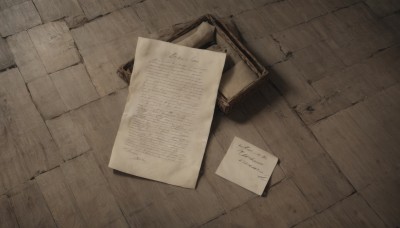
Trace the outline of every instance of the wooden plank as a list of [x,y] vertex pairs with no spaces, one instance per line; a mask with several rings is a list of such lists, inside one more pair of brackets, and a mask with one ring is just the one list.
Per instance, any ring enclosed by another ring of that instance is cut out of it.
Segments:
[[392,179],[382,178],[382,179],[373,183],[361,191],[361,194],[363,197],[372,208],[384,221],[389,227],[394,227],[399,226],[400,222],[399,213],[400,215],[400,198],[397,196],[400,191],[400,179]]
[[270,76],[273,83],[279,90],[283,95],[288,102],[291,107],[294,107],[300,104],[305,104],[310,103],[314,101],[319,100],[320,96],[316,93],[314,89],[306,80],[302,73],[295,65],[292,60],[288,60],[274,65],[271,72]]
[[136,15],[135,10],[129,7],[112,13],[103,17],[86,24],[80,28],[74,29],[71,32],[76,42],[82,56],[85,62],[86,67],[94,86],[100,96],[104,96],[126,86],[125,82],[117,76],[116,70],[123,64],[132,59],[134,55],[138,36],[149,36],[148,32],[141,21]]
[[308,219],[296,226],[296,228],[305,227],[372,227],[386,227],[382,221],[368,205],[358,194],[354,194],[330,208]]
[[355,191],[343,174],[338,169],[331,159],[325,154],[310,161],[306,164],[296,169],[293,175],[293,180],[304,195],[315,211],[320,212],[339,201],[343,199]]
[[99,98],[99,96],[96,91],[89,77],[84,65],[79,64],[59,71],[51,74],[50,77],[54,84],[63,101],[69,110],[77,108],[83,105]]
[[369,57],[380,50],[390,47],[397,43],[397,38],[394,32],[390,30],[380,21],[374,20],[364,21],[353,26],[349,26],[344,19],[334,15],[326,15],[328,16],[323,16],[316,19],[311,22],[316,28],[319,33],[323,34],[323,38],[326,38],[329,45],[337,56],[348,66],[350,66],[363,60]]
[[329,12],[329,10],[327,6],[323,1],[307,0],[289,0],[290,4],[295,8],[305,21],[309,21],[314,18],[320,16]]
[[29,35],[48,73],[51,73],[65,68],[79,62],[80,60],[79,54],[76,48],[75,49],[74,41],[65,22],[59,21],[57,22],[52,22],[41,25],[28,30]]
[[50,119],[60,115],[68,110],[55,86],[53,82],[49,76],[44,76],[32,81],[27,84],[29,90],[32,97],[32,99],[39,111],[45,119]]
[[85,154],[67,162],[62,164],[61,167],[63,173],[66,181],[76,199],[76,203],[82,215],[88,226],[93,227],[103,227],[108,226],[118,220],[122,220],[121,227],[126,227],[128,226],[124,220],[122,213],[110,191],[109,186],[93,157],[89,152]]
[[48,75],[41,60],[27,32],[23,31],[7,38],[8,43],[13,54],[17,65],[25,81],[28,82],[34,79]]
[[46,123],[52,136],[60,149],[60,152],[64,160],[68,160],[80,155],[90,149],[90,147],[87,142],[80,128],[75,124],[71,118],[69,113],[65,114],[51,120],[46,121]]
[[352,6],[344,8],[333,13],[334,14],[349,26],[356,26],[361,23],[363,22],[377,20],[376,16],[373,13],[369,7],[365,4],[361,2],[357,3],[352,5]]
[[[223,213],[223,210],[218,199],[215,194],[214,190],[210,185],[205,178],[201,178],[199,181],[195,191],[175,187],[165,186],[165,187],[170,188],[170,193],[161,199],[157,200],[150,200],[146,203],[149,205],[135,212],[128,218],[131,224],[137,224],[138,227],[161,227],[167,224],[173,227],[191,227],[198,226],[219,216]],[[163,194],[168,194],[165,190]],[[192,209],[196,207],[196,211]],[[140,190],[145,192],[145,189]]]
[[82,8],[87,18],[90,20],[102,15],[104,15],[117,9],[125,7],[135,3],[140,2],[139,0],[87,0],[78,0],[78,1]]
[[99,98],[97,93],[91,82],[84,66],[80,64],[56,72],[48,76],[42,77],[28,83],[28,87],[31,93],[34,102],[45,119],[50,119],[59,115],[69,110],[74,109],[94,100]]
[[204,227],[290,227],[310,216],[314,214],[307,201],[291,180],[286,180],[271,188],[266,197],[258,197],[252,200],[240,207],[204,225]]
[[48,22],[64,18],[69,28],[79,26],[87,20],[77,0],[33,0],[34,3],[38,10],[43,22]]
[[337,1],[325,0],[321,0],[323,4],[328,10],[329,12],[334,11],[341,8],[345,8],[346,7],[354,4],[358,2],[358,0],[345,0]]
[[37,25],[41,24],[41,19],[32,1],[26,1],[22,3],[17,5],[15,5],[0,11],[0,21],[2,22],[0,25],[0,32],[1,36],[5,37],[16,33],[33,27]]
[[109,2],[111,3],[107,3],[107,1],[91,0],[78,0],[87,18],[90,20],[107,13],[115,10],[119,6],[114,5],[112,1]]
[[41,173],[53,168],[58,165],[62,162],[62,158],[59,154],[58,149],[51,136],[47,128],[44,123],[39,127],[35,128],[25,132],[22,135],[14,136],[15,142],[17,149],[24,161],[29,171],[30,177],[36,176]]
[[[389,80],[382,78],[382,80],[372,80],[377,73],[378,73],[371,65],[367,63],[357,64],[345,69],[345,70],[337,73],[313,83],[313,86],[316,90],[321,96],[328,97],[332,94],[339,93],[344,97],[348,99],[350,104],[355,103],[360,100],[365,96],[373,93],[377,91],[382,87],[387,87],[396,82],[394,78],[388,78]],[[381,82],[385,82],[384,84]]]
[[[107,96],[73,111],[71,115],[74,122],[83,129],[84,133],[92,149],[102,171],[110,184],[110,188],[128,221],[131,226],[137,226],[142,227],[148,225],[161,226],[168,224],[174,227],[187,226],[195,226],[203,223],[223,213],[223,209],[220,205],[220,202],[216,195],[215,191],[204,177],[200,177],[199,182],[195,191],[144,179],[114,171],[108,167],[111,152],[119,125],[119,120],[122,114],[124,108],[127,95],[127,88],[112,95]],[[192,208],[198,208],[194,212]]]
[[54,218],[57,227],[87,227],[87,225],[83,219],[78,207],[74,196],[71,190],[65,180],[65,178],[60,168],[56,168],[39,176],[36,179],[39,187],[49,208],[50,211]]
[[9,197],[8,199],[5,195],[1,196],[0,197],[0,219],[1,223],[0,224],[0,228],[17,228],[19,227],[16,219],[14,211],[9,201]]
[[313,44],[307,47],[297,51],[293,53],[293,57],[292,61],[302,74],[305,80],[310,84],[323,78],[344,68],[345,67],[342,61],[334,54],[332,50],[329,46],[326,41],[322,41]]
[[28,92],[25,84],[17,68],[1,73],[0,82],[0,93],[3,97],[2,102],[2,108],[3,120],[7,130],[15,143],[16,150],[18,154],[18,159],[21,159],[21,164],[25,164],[29,177],[35,176],[42,172],[50,169],[61,163],[62,159],[58,153],[58,149],[55,144],[50,135],[47,128],[40,115],[33,103]]
[[264,94],[256,93],[245,102],[244,107],[245,114],[250,120],[264,140],[272,152],[279,158],[281,167],[287,176],[291,175],[295,168],[324,153],[323,150],[313,136],[294,112],[290,108],[283,98],[276,91],[271,85],[265,85],[260,90]]
[[16,149],[14,139],[13,141],[13,136],[7,127],[8,120],[6,119],[8,115],[7,114],[9,108],[7,103],[10,95],[3,86],[10,86],[5,80],[9,72],[0,73],[0,92],[0,151],[2,151],[0,154],[0,195],[6,192],[13,187],[23,182],[29,178],[28,170],[26,168],[24,161],[20,156]]
[[163,29],[168,28],[173,25],[190,21],[190,20],[194,20],[203,15],[198,9],[198,7],[190,1],[168,0],[160,0],[158,1],[144,1],[133,6],[135,9],[138,15],[143,21],[146,25],[146,26],[152,33],[156,33]]
[[321,36],[314,28],[311,24],[307,23],[301,24],[282,31],[272,34],[272,37],[278,41],[285,52],[294,52],[307,47],[322,40]]
[[244,42],[249,51],[256,56],[259,61],[265,66],[271,66],[285,59],[287,53],[281,50],[279,43],[274,40],[271,36],[265,36],[267,37],[259,38],[245,38]]
[[400,158],[398,153],[398,149],[400,145],[399,138],[400,121],[398,119],[400,112],[400,108],[398,98],[400,95],[400,86],[397,84],[358,104],[338,113],[311,126],[313,132],[341,170],[345,174],[356,189],[359,190],[370,184],[375,180],[388,177],[399,178],[396,165],[393,161],[398,161]]
[[394,13],[400,9],[400,5],[399,2],[395,1],[386,0],[382,1],[366,0],[365,2],[372,11],[379,16],[382,17],[389,15],[393,13]]
[[135,51],[135,44],[137,41],[138,33],[132,33],[123,37],[93,48],[85,49],[81,51],[82,56],[93,84],[101,97],[116,91],[127,86],[127,84],[117,75],[116,70],[123,64],[132,59]]
[[353,104],[344,94],[340,93],[334,93],[329,95],[329,97],[322,98],[319,100],[308,103],[301,104],[296,106],[296,110],[299,114],[304,122],[308,125],[310,125],[314,123],[332,115],[343,109],[347,108]]
[[15,64],[14,59],[14,58],[7,43],[4,39],[0,37],[0,70],[6,69],[7,68]]
[[26,1],[29,1],[27,0],[12,0],[14,1],[6,0],[0,0],[0,10],[1,10],[12,7],[12,6],[17,5]]
[[43,197],[35,181],[28,181],[23,185],[19,188],[13,190],[10,197],[18,222],[19,226],[24,227],[56,227],[55,223]]
[[388,25],[392,31],[393,31],[398,35],[396,36],[400,37],[400,14],[391,14],[393,15],[386,16],[386,17],[382,19],[386,25]]
[[[20,156],[15,148],[13,139],[4,124],[4,117],[2,114],[2,110],[0,110],[0,164],[0,194],[6,193],[7,191],[28,179],[29,179],[29,173],[26,167],[24,160]],[[0,108],[2,105],[0,102]]]
[[71,33],[77,45],[80,50],[87,49],[106,43],[119,38],[129,33],[137,31],[145,31],[146,29],[142,21],[136,14],[134,8],[128,7],[111,13],[103,17],[97,19],[85,24],[78,28],[71,30]]
[[329,13],[313,20],[310,22],[317,32],[321,35],[323,39],[339,46],[343,46],[347,42],[353,38],[352,35],[351,29],[347,26],[345,22],[335,15],[331,13]]
[[273,33],[276,29],[272,22],[266,19],[261,9],[254,9],[252,10],[246,11],[238,15],[236,15],[233,19],[239,30],[241,35],[245,39],[254,39],[262,37],[267,37],[268,35]]
[[276,31],[281,31],[293,26],[301,23],[304,22],[304,18],[302,16],[296,9],[289,1],[281,1],[270,4],[268,4],[261,8],[262,13],[263,15],[267,15],[266,20],[271,22],[271,23],[275,29],[274,31],[269,31],[272,33]]
[[296,109],[304,121],[308,124],[313,123],[321,119],[331,115],[356,103],[368,96],[370,96],[398,82],[398,75],[400,59],[400,46],[394,46],[375,55],[371,58],[328,76],[312,84],[318,93],[324,98],[318,101],[298,106]]
[[231,15],[235,15],[241,12],[253,9],[255,4],[251,1],[243,1],[233,0],[221,1],[205,0],[203,1],[194,1],[195,6],[198,8],[198,13],[200,14],[204,14],[209,13],[214,15],[218,15],[219,18],[227,17]]

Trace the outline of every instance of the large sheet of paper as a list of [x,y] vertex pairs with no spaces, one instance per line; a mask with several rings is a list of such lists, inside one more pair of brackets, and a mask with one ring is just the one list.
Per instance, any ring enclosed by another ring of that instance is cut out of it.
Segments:
[[195,188],[208,137],[214,110],[218,88],[225,60],[225,54],[206,50],[200,50],[160,41],[143,38],[138,38],[135,59],[127,101],[110,159],[109,167],[123,172],[158,181],[187,188]]
[[267,184],[278,161],[277,157],[237,137],[235,137],[216,172],[216,174],[253,192],[261,196]]

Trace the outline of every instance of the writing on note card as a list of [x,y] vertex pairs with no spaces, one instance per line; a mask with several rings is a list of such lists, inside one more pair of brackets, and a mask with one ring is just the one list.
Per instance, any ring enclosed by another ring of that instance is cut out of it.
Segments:
[[226,154],[216,172],[216,174],[234,183],[261,196],[265,188],[278,161],[277,157],[235,136]]

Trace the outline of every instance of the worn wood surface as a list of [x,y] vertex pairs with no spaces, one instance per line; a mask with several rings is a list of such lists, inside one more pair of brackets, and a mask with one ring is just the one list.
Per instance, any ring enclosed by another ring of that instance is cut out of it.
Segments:
[[272,227],[290,227],[310,216],[314,214],[308,203],[296,186],[291,180],[286,180],[271,189],[268,193],[267,197],[263,198],[258,197],[249,201],[245,204],[231,211],[230,213],[208,223],[205,227],[261,227],[267,224]]
[[149,36],[148,32],[140,18],[136,14],[133,8],[125,8],[88,23],[81,27],[71,30],[73,36],[85,63],[87,70],[94,85],[99,95],[103,96],[113,92],[126,86],[126,83],[118,77],[114,77],[116,70],[123,64],[131,59],[135,50],[135,44],[138,36]]
[[[0,0],[0,227],[294,227],[399,227],[400,105],[400,21],[398,1],[356,0],[253,0],[249,1],[229,0],[161,0]],[[107,167],[128,92],[127,86],[116,74],[117,68],[133,57],[138,36],[156,38],[206,13],[212,13],[235,24],[244,43],[271,72],[271,79],[228,116],[216,110],[196,190],[189,190],[124,174]],[[262,198],[216,175],[216,170],[235,135],[278,156],[279,161]]]
[[99,97],[89,77],[84,65],[79,64],[56,72],[51,74],[50,77],[53,82],[55,87],[60,95],[63,102],[69,110],[75,109],[83,105],[95,100],[99,98]]
[[33,44],[29,35],[25,30],[21,32],[13,35],[7,38],[8,43],[12,52],[14,56],[15,61],[18,66],[19,70],[25,81],[28,82],[34,79],[48,75],[42,61],[39,56]]
[[[33,103],[26,86],[17,68],[15,68],[1,73],[0,82],[1,106],[1,121],[3,125],[3,135],[2,139],[5,143],[5,153],[3,155],[7,159],[11,159],[15,164],[8,164],[7,160],[1,160],[5,165],[0,167],[5,168],[5,172],[9,172],[13,174],[5,175],[6,182],[15,182],[14,178],[33,177],[54,167],[60,164],[62,161],[57,148],[40,114]],[[6,185],[1,187],[12,188]],[[10,151],[10,156],[6,153]]]
[[26,1],[29,1],[27,0],[1,0],[0,3],[0,10],[6,9],[11,7],[12,6],[17,5]]
[[40,24],[42,23],[40,16],[35,7],[32,1],[26,1],[19,4],[16,4],[10,7],[5,8],[0,10],[0,21],[2,22],[0,25],[0,32],[1,36],[5,37],[14,34],[14,33],[22,31]]
[[49,119],[58,116],[63,113],[67,111],[67,107],[63,101],[53,82],[50,77],[46,76],[37,79],[28,83],[27,85],[33,100],[37,108],[45,119]]
[[[65,22],[61,21],[52,22],[41,25],[28,30],[29,35],[48,73],[52,73],[59,70],[63,69],[80,61],[79,54],[74,44],[74,41],[67,26]],[[47,34],[47,36],[43,36],[43,34]]]
[[1,196],[0,199],[0,217],[2,222],[0,225],[0,227],[4,227],[5,228],[9,227],[11,228],[15,228],[19,227],[14,213],[12,205],[10,203],[10,199],[5,196]]
[[74,27],[78,26],[83,23],[87,20],[77,0],[33,0],[35,5],[38,10],[43,22],[48,22],[57,20],[63,18],[69,27]]
[[385,225],[382,221],[376,214],[369,206],[361,196],[355,194],[337,203],[337,204],[321,213],[314,216],[297,225],[296,227],[372,227],[385,227]]
[[36,182],[37,181],[29,181],[20,186],[19,186],[10,193],[10,197],[16,217],[18,221],[18,225],[22,227],[56,227],[54,220],[47,206],[47,204]]
[[57,227],[87,227],[86,223],[83,219],[72,191],[66,182],[65,177],[60,167],[58,167],[42,175],[37,178],[37,182],[49,209],[53,217]]
[[90,147],[85,137],[76,124],[72,120],[69,113],[63,115],[53,119],[46,121],[46,123],[53,138],[60,149],[60,153],[64,160],[68,160],[80,155],[90,149]]
[[6,39],[0,38],[0,70],[5,69],[14,65],[14,58],[12,54],[11,53],[10,49],[5,40]]

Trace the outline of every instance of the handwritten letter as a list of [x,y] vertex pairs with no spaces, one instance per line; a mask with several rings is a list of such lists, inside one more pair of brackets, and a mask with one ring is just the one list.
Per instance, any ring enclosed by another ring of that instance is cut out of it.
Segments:
[[216,172],[216,174],[253,192],[261,196],[277,163],[278,158],[271,154],[237,137],[235,137]]
[[138,176],[188,188],[195,188],[201,163],[209,134],[218,88],[225,60],[225,54],[203,50],[195,49],[165,42],[142,38],[139,38],[136,50],[135,58],[128,98],[114,145],[109,166],[114,169]]

